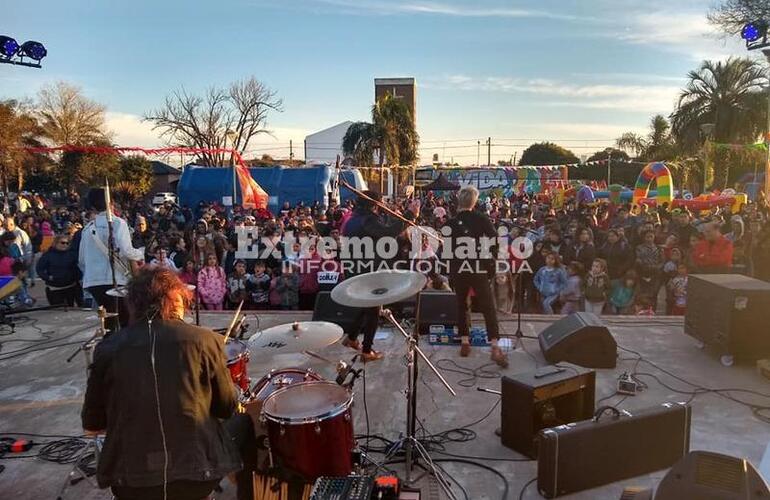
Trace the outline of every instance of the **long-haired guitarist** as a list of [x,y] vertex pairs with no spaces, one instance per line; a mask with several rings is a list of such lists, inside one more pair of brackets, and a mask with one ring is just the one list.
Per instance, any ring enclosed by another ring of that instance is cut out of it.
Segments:
[[[108,222],[105,190],[101,188],[92,188],[88,195],[88,205],[99,213],[82,229],[79,248],[79,266],[83,275],[83,288],[93,296],[98,305],[103,306],[109,312],[118,312],[120,327],[128,324],[128,309],[112,296],[106,294],[115,285],[122,288],[127,284],[131,273],[144,258],[143,250],[132,247],[129,225],[122,217],[112,216],[112,222]],[[110,260],[110,225],[112,226],[114,278]],[[108,318],[105,325],[114,332],[118,324],[114,318]]]

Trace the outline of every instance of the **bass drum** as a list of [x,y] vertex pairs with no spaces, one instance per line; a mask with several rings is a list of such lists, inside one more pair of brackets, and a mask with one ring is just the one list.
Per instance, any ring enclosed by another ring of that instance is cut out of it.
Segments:
[[351,411],[353,393],[331,381],[314,381],[293,384],[276,391],[265,400],[262,409],[262,416],[268,431],[269,446],[273,465],[290,470],[309,482],[323,476],[346,476],[350,474],[353,466],[351,453],[355,446]]

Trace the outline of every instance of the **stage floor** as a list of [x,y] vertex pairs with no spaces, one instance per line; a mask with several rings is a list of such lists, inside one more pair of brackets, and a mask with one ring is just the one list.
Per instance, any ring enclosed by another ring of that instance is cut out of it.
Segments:
[[[96,324],[95,312],[75,311],[61,312],[47,311],[16,318],[19,324],[14,335],[0,337],[0,430],[5,433],[22,432],[73,435],[80,434],[80,411],[85,385],[85,366],[81,355],[68,364],[66,360],[76,346],[63,344],[85,341],[92,333]],[[752,366],[723,367],[714,353],[698,349],[694,340],[684,335],[681,317],[625,318],[606,318],[619,345],[638,352],[668,370],[697,384],[768,391],[768,381],[760,377]],[[704,394],[693,400],[691,449],[711,450],[747,458],[758,467],[770,437],[770,426],[755,418],[749,409],[714,394]],[[395,440],[405,428],[405,399],[403,393],[406,377],[403,339],[385,328],[375,346],[388,354],[384,360],[367,365],[367,402],[371,434],[380,434]],[[419,417],[430,434],[469,424],[486,415],[499,398],[458,384],[468,376],[443,372],[459,394],[452,398],[427,369],[420,370]],[[0,460],[5,469],[0,475],[0,497],[22,499],[55,499],[71,467],[32,459]],[[502,445],[494,432],[500,425],[499,406],[485,419],[472,427],[478,437],[470,442],[446,444],[446,453],[513,459],[523,457]],[[468,465],[441,462],[441,466],[465,488],[469,499],[502,499],[503,483],[493,473]],[[299,366],[312,368],[327,378],[334,378],[333,367],[303,355],[281,355],[268,362],[259,362],[254,355],[248,369],[253,381],[273,368]],[[536,477],[537,462],[498,462],[483,462],[501,472],[509,482],[509,498],[516,499],[525,483]],[[624,485],[655,487],[665,471],[659,472],[561,498],[618,500]],[[668,401],[685,401],[689,397],[675,394],[647,376],[648,389],[640,395],[623,400],[619,408],[640,408]],[[523,341],[528,353],[521,350],[509,352],[510,367],[504,370],[489,368],[494,372],[509,374],[531,371],[544,362],[536,340]],[[457,348],[423,345],[424,350],[434,360],[451,359],[463,366],[475,369],[488,362],[489,348],[475,348],[471,358],[459,358]],[[597,400],[613,393],[618,375],[633,368],[634,356],[621,351],[623,360],[615,370],[597,370]],[[64,499],[93,499],[110,498],[109,492],[97,490],[84,481],[70,488]],[[310,313],[264,313],[259,321],[262,328],[298,320],[309,320]],[[527,315],[522,322],[525,335],[536,335],[553,321],[554,317]],[[355,433],[366,433],[361,380],[356,387]],[[204,312],[200,323],[212,327],[225,326],[231,316]],[[318,351],[328,358],[349,360],[352,352],[338,345]],[[655,374],[672,387],[687,389],[685,385],[643,363],[638,371]],[[502,333],[513,334],[516,328],[515,317],[501,317]],[[477,386],[496,389],[500,388],[500,379],[478,379]],[[523,499],[541,498],[534,484],[527,489]],[[436,498],[427,480],[423,480],[423,498]],[[235,499],[234,488],[228,485],[218,499]],[[46,349],[15,357],[13,352],[28,347]],[[250,318],[251,334],[256,330],[256,322]],[[617,404],[621,397],[614,397],[606,403]],[[449,458],[435,453],[434,458]]]

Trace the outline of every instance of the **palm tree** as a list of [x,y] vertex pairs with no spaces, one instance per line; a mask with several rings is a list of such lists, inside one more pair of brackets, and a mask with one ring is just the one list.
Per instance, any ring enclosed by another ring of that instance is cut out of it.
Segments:
[[616,147],[624,151],[633,153],[633,157],[638,157],[646,147],[646,142],[644,138],[638,134],[631,132],[625,132],[616,141]]
[[[767,81],[767,74],[757,62],[744,58],[731,58],[723,62],[704,61],[698,70],[692,71],[688,74],[689,82],[680,95],[676,110],[671,116],[672,132],[677,142],[688,152],[693,153],[702,148],[703,140],[701,126],[705,124],[714,124],[710,139],[720,143],[735,143],[754,142],[764,130],[766,111],[763,87]],[[723,186],[726,181],[729,166],[725,165],[720,171],[716,183]]]
[[419,139],[411,112],[405,102],[386,94],[372,106],[372,122],[356,122],[349,127],[343,139],[342,147],[343,153],[353,157],[358,166],[372,166],[374,158],[376,153],[380,169],[386,165],[403,165],[415,163],[418,157],[417,152],[419,143]]

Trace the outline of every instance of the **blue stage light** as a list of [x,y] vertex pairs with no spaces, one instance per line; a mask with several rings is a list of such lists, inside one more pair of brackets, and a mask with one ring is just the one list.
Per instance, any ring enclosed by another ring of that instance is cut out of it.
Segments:
[[27,41],[21,45],[20,50],[23,55],[28,57],[34,60],[39,61],[47,56],[47,51],[43,44],[39,42],[33,41]]
[[742,29],[741,33],[741,37],[749,43],[754,42],[762,38],[766,34],[767,30],[767,25],[761,21],[759,22],[755,22],[747,23]]
[[19,49],[19,46],[15,39],[4,35],[0,35],[0,56],[8,58],[12,57],[16,54]]

